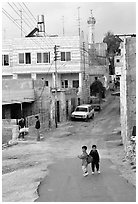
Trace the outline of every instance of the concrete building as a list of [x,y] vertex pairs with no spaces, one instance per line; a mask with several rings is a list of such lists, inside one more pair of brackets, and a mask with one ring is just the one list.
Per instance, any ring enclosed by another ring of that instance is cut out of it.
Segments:
[[121,45],[121,61],[122,65],[120,81],[120,112],[121,116],[120,120],[121,124],[121,131],[122,139],[124,146],[126,154],[134,163],[136,158],[135,155],[135,142],[131,142],[132,133],[135,126],[136,128],[136,37],[127,37],[129,38],[124,37],[122,42]]
[[[62,37],[30,37],[22,38],[6,41],[3,43],[2,52],[2,78],[5,79],[35,79],[33,80],[44,78],[47,87],[54,88],[55,84],[55,73],[54,50],[55,45],[59,46],[57,52],[58,56],[57,65],[57,87],[61,89],[74,88],[78,88],[78,90],[80,97],[83,101],[82,95],[83,96],[82,90],[86,83],[84,82],[88,80],[88,73],[89,69],[88,64],[88,54],[83,49],[83,42],[84,42],[82,38],[78,36],[72,36],[68,37],[64,36]],[[85,42],[85,48],[87,45]]]

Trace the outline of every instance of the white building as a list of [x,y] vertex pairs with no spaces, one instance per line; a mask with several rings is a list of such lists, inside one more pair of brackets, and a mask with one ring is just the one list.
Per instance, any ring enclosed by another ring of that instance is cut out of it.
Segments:
[[[60,37],[54,36],[56,37],[28,37],[11,40],[4,41],[2,47],[2,78],[5,79],[26,79],[30,78],[37,79],[44,78],[47,86],[54,88],[55,84],[55,76],[54,45],[59,46],[57,49],[58,60],[56,61],[57,71],[57,87],[61,89],[62,88],[79,88],[79,92],[81,96],[82,90],[87,90],[82,87],[89,83],[85,83],[88,79],[89,68],[88,65],[88,53],[83,50],[84,46],[84,39],[80,36],[66,36]],[[87,49],[87,46],[85,42],[85,49]]]

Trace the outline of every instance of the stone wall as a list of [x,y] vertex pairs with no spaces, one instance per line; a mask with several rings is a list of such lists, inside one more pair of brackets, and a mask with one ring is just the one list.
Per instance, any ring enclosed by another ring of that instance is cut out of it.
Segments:
[[17,124],[17,120],[15,119],[3,119],[2,122],[2,144],[4,144],[11,140],[12,138],[12,132],[13,126]]
[[126,155],[132,163],[135,163],[135,158],[136,153],[135,149],[136,145],[135,140],[132,139],[132,132],[133,128],[136,124],[136,40],[135,36],[130,38],[124,39],[124,40],[121,52],[122,57],[121,59],[123,63],[122,65],[120,84],[120,105],[121,115],[120,119],[121,125],[121,134],[124,147],[126,154]]
[[128,140],[127,151],[127,155],[131,162],[135,164],[136,154],[136,145],[134,141],[132,141],[132,131],[134,126],[136,126],[136,38],[129,38],[128,40],[127,38],[126,49],[126,56],[127,70],[126,83],[127,91],[126,95],[127,101],[127,136]]

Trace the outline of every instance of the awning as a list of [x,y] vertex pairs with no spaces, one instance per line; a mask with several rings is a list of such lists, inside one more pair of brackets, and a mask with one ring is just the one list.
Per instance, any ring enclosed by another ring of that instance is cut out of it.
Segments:
[[120,96],[120,92],[113,92],[115,93],[111,93],[111,95],[116,96]]
[[6,101],[2,101],[2,105],[6,105],[15,104],[30,103],[31,103],[35,100],[32,98],[23,98],[25,99],[21,101],[17,100]]

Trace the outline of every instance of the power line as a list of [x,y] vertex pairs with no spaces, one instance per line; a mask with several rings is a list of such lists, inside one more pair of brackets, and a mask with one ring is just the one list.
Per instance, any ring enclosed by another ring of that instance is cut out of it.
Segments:
[[[44,85],[41,92],[40,96],[36,99],[33,101],[36,101],[40,99],[44,91],[45,83]],[[54,61],[54,59],[51,64],[47,73],[45,74],[48,74],[51,68]]]
[[36,22],[37,20],[28,8],[25,4],[26,3],[22,2],[25,7],[34,19]]
[[[29,15],[30,13],[33,18],[36,24],[37,24],[37,20],[34,16],[29,9],[25,4],[26,3],[22,3],[26,9],[29,13]],[[54,46],[55,42],[52,40],[51,39],[45,31],[46,36],[49,38],[52,43],[49,42],[52,47]],[[41,42],[42,40],[45,44],[45,42],[41,37]],[[27,12],[25,13],[29,16],[27,13]],[[30,18],[30,20],[31,20],[31,19]]]
[[[23,14],[20,15],[9,2],[8,3],[10,6],[19,17],[23,20],[21,16]],[[25,24],[31,29],[32,29],[28,23],[24,20]],[[20,10],[19,10],[20,12],[22,11]]]
[[[34,16],[29,9],[25,4],[23,1],[22,5],[23,4],[27,10],[31,15],[35,21],[36,23],[37,21],[37,20]],[[51,40],[52,44],[54,43],[54,44],[56,43],[52,40],[51,39],[46,32],[45,33],[50,40]]]
[[[13,18],[6,10],[2,8],[3,9],[3,13],[16,25],[19,29],[21,29],[20,25],[17,23],[15,19],[13,19]],[[44,50],[46,49],[42,47],[41,47],[39,43],[37,43],[33,38],[29,38],[36,44],[39,45],[40,48]],[[22,29],[23,33],[25,34],[28,32],[26,30]],[[40,37],[39,40],[41,40],[42,41]],[[43,43],[45,43],[44,40]],[[53,46],[53,45],[52,44],[52,46]]]
[[[19,13],[15,10],[15,8],[13,8],[13,6],[10,3],[8,3],[10,6],[14,11],[20,17]],[[33,14],[30,12],[30,10],[27,8],[27,6],[25,5],[25,3],[22,4],[24,5],[27,10],[34,18],[35,19],[35,17],[33,16]],[[30,27],[30,25],[28,25],[28,23],[25,20],[23,20],[24,22],[30,29],[33,29]],[[20,11],[19,8],[17,7],[16,4],[14,3],[15,6],[16,6],[17,9]],[[45,41],[43,39],[39,39],[45,43]],[[53,44],[50,43],[51,46],[53,46],[54,42],[52,42]],[[29,16],[26,11],[26,14]],[[21,28],[21,30],[23,29]],[[36,20],[37,23],[37,20]],[[21,5],[21,4],[20,4]],[[30,17],[29,17],[30,18]]]
[[[23,12],[23,13],[27,13],[26,12],[22,5],[18,2],[19,5]],[[31,21],[31,24],[29,20],[31,19],[29,17],[27,20],[31,25],[33,28],[34,26],[32,23]],[[14,2],[13,3],[14,5],[17,9],[18,10],[20,10]],[[27,15],[28,17],[28,14]]]
[[16,20],[12,18],[12,17],[6,10],[2,8],[2,11],[9,19],[10,20],[20,29],[20,25],[16,22]]

